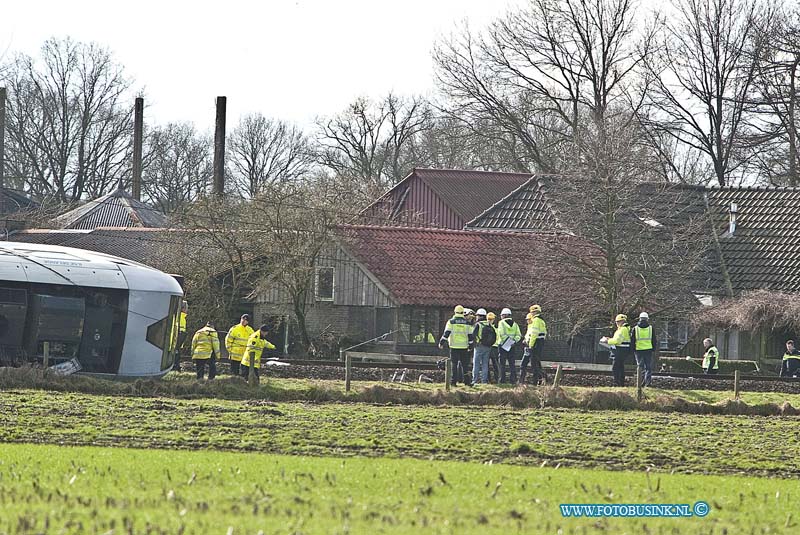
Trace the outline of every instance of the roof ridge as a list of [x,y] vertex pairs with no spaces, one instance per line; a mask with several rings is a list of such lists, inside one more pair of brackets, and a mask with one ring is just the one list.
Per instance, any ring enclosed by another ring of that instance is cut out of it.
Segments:
[[494,171],[471,169],[462,169],[440,168],[414,167],[410,174],[413,174],[419,171],[448,172],[471,173],[493,174],[518,175],[524,175],[531,176],[535,173],[527,172],[505,171]]
[[[392,226],[382,225],[365,225],[339,224],[336,228],[357,230],[361,229],[368,230],[376,230],[397,232],[406,231],[466,235],[483,235],[488,234],[502,236],[530,236],[531,232],[510,231],[495,229],[477,229],[473,230],[425,227]],[[543,234],[562,234],[566,236],[574,236],[566,231],[537,231]]]

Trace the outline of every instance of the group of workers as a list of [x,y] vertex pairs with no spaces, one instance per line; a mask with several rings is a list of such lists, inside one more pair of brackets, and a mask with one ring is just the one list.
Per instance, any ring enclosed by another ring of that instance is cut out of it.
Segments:
[[[443,349],[445,341],[448,344],[452,369],[451,384],[455,385],[459,382],[469,386],[476,384],[488,384],[490,367],[497,383],[506,383],[506,371],[511,384],[517,384],[514,347],[522,341],[524,345],[519,381],[525,383],[528,365],[531,365],[534,382],[538,384],[546,379],[541,364],[541,358],[547,331],[546,323],[541,316],[542,310],[540,305],[532,305],[526,317],[527,327],[524,337],[509,308],[502,309],[499,322],[495,325],[496,315],[480,307],[477,312],[459,305],[454,308],[453,317],[448,320],[438,346]],[[470,363],[472,371],[471,376],[469,371]]]
[[[240,322],[229,329],[225,337],[225,347],[227,351],[232,375],[248,378],[252,369],[253,373],[258,381],[262,361],[263,349],[274,350],[275,346],[267,340],[268,330],[268,325],[261,325],[259,329],[255,330],[249,325],[250,317],[247,313],[240,317]],[[191,352],[192,360],[195,365],[197,379],[204,379],[206,367],[208,365],[208,379],[213,380],[217,374],[216,363],[221,357],[218,332],[210,321],[194,334],[191,344]]]

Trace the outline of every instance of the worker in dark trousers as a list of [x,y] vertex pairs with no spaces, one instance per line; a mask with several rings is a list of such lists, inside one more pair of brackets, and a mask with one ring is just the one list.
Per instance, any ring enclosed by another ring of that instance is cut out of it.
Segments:
[[796,377],[800,376],[800,352],[795,348],[795,344],[793,340],[788,340],[786,343],[786,351],[783,356],[782,365],[780,375],[782,377]]
[[528,362],[530,362],[534,379],[534,384],[539,384],[547,380],[546,379],[541,363],[543,348],[547,334],[547,329],[545,321],[541,317],[542,310],[540,305],[532,305],[529,310],[528,319],[528,330],[526,334],[527,345],[520,368],[520,384],[524,384],[526,376]]
[[244,378],[248,379],[250,375],[251,367],[254,375],[255,383],[260,382],[260,372],[263,350],[273,350],[277,347],[267,340],[268,330],[268,325],[263,324],[258,331],[254,331],[248,339],[240,366],[241,373]]
[[495,331],[495,342],[492,347],[490,352],[489,359],[490,382],[499,383],[499,347],[500,339],[497,325],[495,324],[496,316],[494,312],[489,312],[487,315],[487,320],[494,329]]
[[181,310],[179,315],[178,332],[174,355],[173,371],[180,371],[180,360],[181,352],[187,336],[187,325],[188,305],[187,301],[183,300],[181,306]]
[[499,353],[499,369],[500,367],[499,383],[506,383],[506,368],[510,373],[510,384],[516,384],[517,380],[515,361],[515,346],[522,338],[521,332],[518,324],[514,322],[510,308],[504,308],[501,312],[501,319],[498,325]]
[[719,366],[719,352],[711,338],[707,338],[702,341],[706,350],[703,359],[702,366],[705,375],[718,374]]
[[615,319],[616,329],[612,338],[603,337],[600,341],[610,346],[613,360],[612,370],[615,386],[625,387],[625,365],[631,352],[631,337],[630,328],[627,322],[627,316],[624,314],[618,314]]
[[192,359],[195,364],[197,373],[197,379],[203,379],[205,371],[206,364],[208,364],[208,379],[213,380],[216,375],[216,361],[220,353],[220,347],[218,335],[210,321],[205,326],[197,331],[194,336],[192,342]]
[[650,386],[652,382],[652,364],[654,351],[657,346],[654,327],[649,323],[649,316],[646,312],[642,312],[639,317],[639,321],[634,327],[631,332],[631,345],[634,349],[637,366],[643,370],[643,386]]
[[451,384],[454,386],[460,381],[465,385],[472,386],[472,382],[469,378],[469,371],[470,351],[473,345],[473,338],[472,327],[464,315],[464,307],[459,305],[454,308],[454,315],[447,323],[444,331],[439,343],[439,349],[443,348],[444,342],[448,343],[452,368]]

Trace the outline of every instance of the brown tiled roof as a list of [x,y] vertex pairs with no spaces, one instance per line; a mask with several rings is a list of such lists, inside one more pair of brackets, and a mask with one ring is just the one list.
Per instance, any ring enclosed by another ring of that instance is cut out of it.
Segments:
[[485,171],[430,169],[419,168],[413,170],[409,175],[385,194],[363,210],[356,220],[362,224],[395,226],[399,225],[454,229],[461,230],[466,222],[472,219],[530,179],[531,174]]
[[167,218],[163,213],[134,198],[122,188],[118,188],[111,193],[90,201],[57,217],[53,222],[57,227],[63,229],[92,229],[102,227],[120,227],[163,228],[167,226]]
[[482,232],[383,226],[346,226],[340,228],[341,241],[347,250],[384,284],[399,305],[451,306],[460,303],[466,306],[503,307],[528,307],[534,300],[547,301],[546,296],[524,295],[525,280],[533,276],[545,281],[551,277],[553,293],[568,293],[570,288],[580,291],[591,291],[571,278],[569,266],[563,266],[562,270],[545,269],[537,270],[538,266],[557,260],[555,256],[560,247],[575,247],[576,238],[555,234],[534,238],[529,234],[494,232]]
[[[729,275],[732,288],[735,293],[756,289],[761,289],[800,292],[800,188],[726,188],[708,188],[707,193],[712,220],[717,232],[723,261]],[[728,234],[731,203],[737,204],[736,227],[733,235]],[[713,285],[720,288],[725,286],[721,269],[715,271]]]
[[430,187],[457,213],[467,222],[480,214],[489,207],[506,196],[531,178],[531,173],[520,173],[485,171],[425,169],[415,169],[413,172]]

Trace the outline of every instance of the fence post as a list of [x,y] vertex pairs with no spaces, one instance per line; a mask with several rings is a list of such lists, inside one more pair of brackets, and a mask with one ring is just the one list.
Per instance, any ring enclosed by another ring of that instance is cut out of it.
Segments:
[[352,358],[350,354],[346,353],[345,356],[345,386],[346,392],[350,392],[351,388],[352,363]]
[[734,399],[739,400],[740,395],[739,391],[740,372],[737,368],[734,372]]
[[43,341],[43,368],[46,370],[49,366],[49,342],[45,341],[44,343]]
[[445,360],[445,387],[446,391],[451,391],[452,367],[452,363],[450,359]]
[[255,372],[255,355],[251,353],[249,361],[250,367],[249,365],[248,384],[251,386],[256,386],[258,383],[258,378]]
[[563,370],[561,365],[560,363],[557,367],[555,374],[553,385],[553,387],[559,387],[562,377]]
[[641,366],[637,365],[636,370],[636,380],[637,398],[637,402],[642,402],[642,385]]

